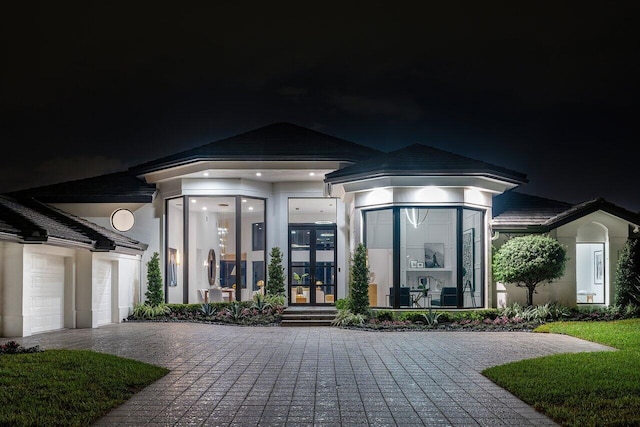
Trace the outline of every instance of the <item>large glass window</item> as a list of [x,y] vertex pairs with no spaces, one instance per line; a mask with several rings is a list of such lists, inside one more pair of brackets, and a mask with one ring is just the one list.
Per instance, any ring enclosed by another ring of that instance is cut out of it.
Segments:
[[[456,237],[456,209],[424,208],[400,208],[400,288],[400,306],[417,307],[425,307],[429,305],[445,307],[457,307],[459,303],[459,297],[457,285],[457,255],[458,243]],[[409,298],[402,297],[409,294]]]
[[369,305],[373,307],[390,307],[391,303],[390,299],[393,294],[393,287],[394,283],[393,274],[393,213],[392,209],[385,209],[365,212],[365,242],[367,250],[367,258],[371,275],[369,287]]
[[184,198],[175,198],[167,201],[166,207],[167,213],[167,228],[172,231],[167,234],[167,244],[165,276],[165,300],[169,303],[182,303],[184,300],[184,281],[182,257],[184,256]]
[[[236,275],[240,279],[246,277],[238,274],[235,263],[235,242],[236,236],[235,197],[223,197],[191,196],[187,198],[189,202],[189,219],[188,223],[189,235],[189,302],[204,302],[205,298],[209,299],[205,292],[211,287],[221,287],[222,292],[216,294],[226,301],[235,300]],[[210,252],[216,263],[214,271],[210,271],[211,266],[208,261]]]
[[439,307],[444,308],[483,307],[483,262],[482,248],[483,212],[475,210],[456,208],[398,207],[364,212],[365,236],[369,266],[372,275],[370,289],[370,305],[379,307],[412,308]]
[[[236,196],[219,197],[205,196],[190,196],[182,198],[169,200],[167,204],[167,301],[174,303],[194,303],[208,301],[214,302],[240,300],[250,300],[255,292],[261,292],[265,279],[265,200]],[[189,285],[183,285],[183,281]]]
[[241,231],[241,246],[240,251],[242,258],[243,268],[247,268],[246,275],[242,281],[241,300],[245,301],[252,300],[254,293],[263,292],[265,281],[265,254],[266,240],[265,217],[265,204],[264,200],[244,197],[240,200],[242,224]]
[[463,302],[464,307],[478,308],[483,307],[483,295],[484,285],[483,281],[482,268],[484,261],[482,246],[483,239],[482,230],[483,217],[482,212],[468,209],[463,209],[462,216],[461,267]]

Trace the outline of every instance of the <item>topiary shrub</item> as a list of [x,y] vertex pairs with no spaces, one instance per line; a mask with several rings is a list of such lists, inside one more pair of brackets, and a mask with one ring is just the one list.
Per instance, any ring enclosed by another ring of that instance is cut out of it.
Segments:
[[147,289],[145,293],[146,299],[145,304],[154,307],[164,303],[163,286],[159,262],[159,252],[154,252],[150,260],[147,264]]
[[370,273],[367,263],[366,252],[366,247],[361,243],[356,246],[351,263],[350,276],[351,284],[350,282],[349,309],[352,313],[357,314],[368,315],[369,311],[368,288]]
[[495,279],[504,283],[512,283],[519,287],[527,287],[527,306],[533,306],[533,295],[538,284],[551,281],[563,276],[566,268],[566,247],[551,237],[540,235],[526,235],[512,238],[503,244],[493,257],[493,271]]
[[285,281],[284,268],[282,265],[282,250],[278,247],[273,247],[270,252],[270,262],[268,266],[268,277],[266,287],[266,291],[267,295],[286,295],[285,288]]

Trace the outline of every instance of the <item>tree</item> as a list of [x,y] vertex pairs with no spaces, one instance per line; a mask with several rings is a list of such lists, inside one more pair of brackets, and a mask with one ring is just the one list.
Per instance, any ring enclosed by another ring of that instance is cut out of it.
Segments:
[[630,304],[640,304],[640,241],[637,239],[629,239],[621,250],[616,269],[615,286],[615,305],[626,306]]
[[164,303],[163,287],[159,261],[159,252],[154,252],[150,260],[147,264],[147,289],[145,293],[146,299],[145,303],[151,306],[157,306]]
[[352,257],[350,269],[350,287],[349,308],[352,313],[357,314],[367,314],[369,309],[368,292],[368,287],[370,274],[367,262],[366,247],[361,243],[357,245]]
[[268,278],[266,288],[267,295],[286,295],[285,288],[285,283],[284,268],[282,265],[282,253],[279,247],[273,247],[270,252],[270,262],[268,268]]
[[512,283],[519,287],[526,287],[528,291],[527,296],[527,306],[533,305],[533,294],[538,284],[545,281],[550,282],[563,276],[566,268],[566,248],[554,239],[543,235],[526,235],[513,238],[504,243],[493,257],[493,271],[495,279],[504,283]]

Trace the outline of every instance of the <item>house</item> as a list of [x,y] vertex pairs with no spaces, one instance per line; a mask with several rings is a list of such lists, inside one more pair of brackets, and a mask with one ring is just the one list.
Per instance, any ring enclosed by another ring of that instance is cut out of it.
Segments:
[[[541,286],[536,301],[551,300],[569,305],[582,304],[609,305],[612,301],[617,253],[638,230],[640,216],[600,199],[575,205],[523,194],[517,189],[528,182],[524,173],[417,143],[388,153],[289,123],[276,123],[136,166],[123,172],[15,192],[3,196],[0,220],[3,224],[0,293],[0,318],[3,336],[23,335],[65,327],[93,327],[125,318],[136,302],[144,301],[146,264],[155,251],[161,255],[167,303],[200,303],[210,299],[247,301],[265,284],[269,252],[275,246],[282,250],[288,281],[287,298],[290,305],[330,305],[347,294],[350,253],[360,241],[366,245],[371,273],[370,306],[401,308],[432,306],[450,309],[486,308],[526,299],[524,290],[491,281],[490,251],[508,237],[525,233],[547,233],[569,247],[567,274],[552,286]],[[40,306],[62,300],[52,317],[41,313]],[[56,259],[51,264],[39,262],[31,254],[43,252]],[[32,235],[34,224],[49,232]],[[56,286],[49,299],[41,296]],[[30,220],[31,210],[42,216]]]
[[117,321],[128,316],[134,296],[140,293],[140,261],[147,248],[145,244],[52,206],[33,199],[24,199],[19,202],[11,197],[0,196],[0,322],[0,336],[27,336],[35,333],[64,328],[90,328]]

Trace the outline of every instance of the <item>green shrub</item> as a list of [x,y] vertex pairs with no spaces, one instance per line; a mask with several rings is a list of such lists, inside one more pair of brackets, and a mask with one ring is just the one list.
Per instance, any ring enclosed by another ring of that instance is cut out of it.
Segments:
[[157,306],[164,303],[163,288],[162,278],[160,270],[159,260],[159,256],[158,252],[154,252],[150,260],[147,264],[147,289],[145,293],[146,299],[145,304],[153,306]]
[[350,272],[349,301],[349,308],[352,313],[356,314],[369,315],[369,308],[368,287],[370,274],[369,269],[367,264],[366,247],[361,243],[356,247],[351,260]]
[[373,317],[379,321],[383,322],[384,321],[393,321],[394,319],[394,315],[393,311],[389,310],[376,310],[374,311],[373,312]]
[[625,318],[632,318],[639,317],[640,315],[640,306],[636,304],[632,303],[630,303],[623,307],[622,314]]
[[628,239],[625,245],[620,252],[616,269],[615,286],[615,302],[617,305],[624,306],[631,303],[636,304],[640,304],[640,240],[636,239]]
[[349,298],[344,298],[340,299],[337,299],[335,302],[335,306],[337,310],[341,310],[348,309],[350,305],[350,303]]
[[401,311],[403,312],[398,312],[395,316],[397,320],[402,321],[408,321],[414,323],[423,321],[423,317],[424,311]]
[[0,345],[0,354],[15,354],[32,353],[36,353],[44,351],[38,345],[30,347],[25,347],[15,341],[12,340]]
[[354,313],[347,309],[339,310],[331,324],[334,326],[352,326],[350,325],[360,326],[364,325],[366,320],[366,316],[362,314],[358,314]]
[[284,295],[277,295],[267,294],[265,297],[265,302],[269,304],[273,307],[280,307],[285,305],[286,301],[286,296]]
[[267,302],[266,298],[263,294],[259,293],[255,293],[253,297],[253,303],[251,307],[252,308],[261,311],[271,307],[271,303]]
[[266,287],[265,287],[267,295],[286,295],[285,288],[285,283],[284,268],[282,265],[282,250],[278,247],[273,247],[270,252],[270,261],[268,267],[268,275]]
[[151,305],[147,303],[143,303],[134,305],[133,313],[133,317],[137,319],[156,319],[154,318],[165,316],[171,313],[171,309],[168,305],[163,303],[156,305]]

